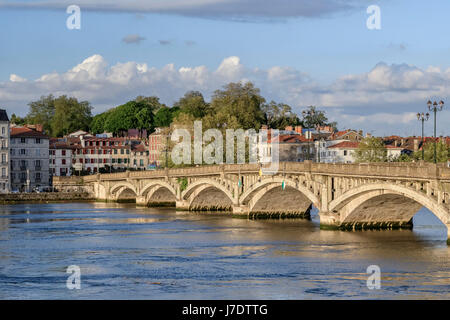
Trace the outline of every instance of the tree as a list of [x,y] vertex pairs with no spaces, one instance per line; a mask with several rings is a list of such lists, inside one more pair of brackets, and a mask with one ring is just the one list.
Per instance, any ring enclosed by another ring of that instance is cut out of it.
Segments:
[[69,134],[71,132],[78,130],[84,130],[88,132],[92,118],[92,113],[91,115],[92,107],[88,101],[83,101],[79,102],[76,98],[70,97],[63,95],[53,101],[54,109],[54,116],[50,119],[51,131],[52,136],[60,136]]
[[374,137],[368,137],[363,139],[360,143],[358,147],[355,151],[356,162],[387,162],[387,150],[382,140],[382,139]]
[[318,126],[330,126],[335,130],[337,130],[337,122],[331,122],[329,123],[324,111],[319,110],[314,106],[310,106],[306,111],[306,115],[303,119],[302,122],[304,127],[309,128],[314,128]]
[[209,104],[204,101],[204,97],[200,92],[196,91],[189,91],[173,105],[179,108],[180,112],[192,115],[196,118],[202,118],[208,113],[209,109]]
[[55,99],[53,95],[51,94],[47,96],[41,96],[40,100],[29,102],[29,112],[26,117],[29,124],[42,124],[44,131],[51,134],[51,121],[53,117],[55,112],[55,108],[54,103]]
[[[447,161],[450,157],[450,146],[446,144],[444,140],[442,138],[436,145],[437,162],[447,162]],[[424,160],[427,162],[434,162],[434,142],[429,142],[424,144]],[[414,153],[413,157],[417,160],[421,160],[422,158],[422,151],[420,150]]]
[[111,109],[107,111],[94,116],[91,122],[90,129],[90,131],[94,134],[102,133],[106,131],[105,129],[105,125],[106,121],[110,114]]
[[27,121],[26,117],[20,117],[15,115],[15,113],[14,112],[11,116],[11,118],[10,122],[17,125],[23,125],[27,123]]
[[174,113],[172,109],[167,107],[163,107],[159,109],[155,115],[154,120],[154,126],[157,127],[169,127],[172,122],[174,117]]
[[139,96],[133,101],[140,103],[141,106],[145,106],[144,105],[148,108],[155,114],[160,108],[165,107],[167,107],[165,105],[160,103],[159,98],[160,97],[152,96],[147,97],[143,96]]
[[223,90],[216,90],[211,101],[211,111],[215,116],[219,125],[227,124],[231,118],[235,118],[239,127],[245,130],[250,128],[259,129],[262,123],[264,123],[264,113],[262,108],[266,100],[260,95],[260,90],[254,86],[250,81],[244,84],[238,83],[230,83],[225,86]]
[[287,126],[295,126],[301,124],[300,120],[296,114],[292,112],[292,110],[290,106],[286,104],[281,103],[277,103],[272,101],[268,104],[264,105],[262,109],[265,115],[266,120],[266,124],[271,128],[276,129],[283,129]]

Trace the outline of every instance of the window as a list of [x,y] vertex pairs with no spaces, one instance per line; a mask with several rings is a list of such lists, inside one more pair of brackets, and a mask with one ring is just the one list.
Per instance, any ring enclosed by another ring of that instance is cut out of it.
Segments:
[[10,149],[10,151],[11,155],[15,155],[15,149]]
[[21,143],[26,143],[26,138],[19,138],[21,139],[20,142]]
[[41,139],[40,138],[36,138],[35,141],[36,144],[40,144],[41,143]]
[[40,172],[36,172],[35,174],[35,178],[36,180],[40,180],[41,178],[41,173]]
[[62,150],[62,156],[65,156],[66,154],[66,150]]
[[5,127],[2,127],[2,135],[4,135],[6,130],[5,131]]
[[38,167],[42,166],[41,165],[41,164],[40,160],[36,160],[35,162],[35,166]]
[[2,163],[6,163],[6,154],[4,153],[2,153]]
[[347,150],[344,150],[344,156],[348,155],[347,154]]
[[20,149],[20,154],[22,155],[26,155],[26,149]]
[[2,177],[6,177],[6,168],[2,168]]
[[62,159],[62,165],[65,165],[66,163],[66,159]]
[[117,154],[117,149],[114,149],[114,154]]
[[140,165],[141,167],[144,166],[144,160],[142,159],[140,159]]
[[11,170],[13,170],[14,166],[14,161],[11,161]]

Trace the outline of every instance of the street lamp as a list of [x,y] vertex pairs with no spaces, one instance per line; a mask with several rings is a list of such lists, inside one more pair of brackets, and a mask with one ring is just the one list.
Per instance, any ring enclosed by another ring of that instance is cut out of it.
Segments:
[[429,111],[433,111],[434,113],[434,163],[437,163],[437,159],[436,142],[437,144],[436,137],[436,117],[437,111],[442,111],[444,104],[445,103],[441,100],[439,103],[439,105],[435,100],[433,103],[430,101],[427,102],[428,107]]
[[424,160],[424,122],[429,120],[430,113],[429,115],[428,111],[425,115],[422,111],[422,113],[417,113],[417,116],[418,120],[422,122],[422,160]]
[[[302,111],[303,121],[304,126],[306,124],[305,119],[308,117],[313,117],[315,115],[315,111],[313,109],[311,110],[306,111],[304,110]],[[308,139],[308,160],[311,160],[310,153],[310,142]],[[310,140],[312,137],[312,135],[310,131],[309,133],[310,126],[309,128],[309,124],[307,128],[310,136]]]

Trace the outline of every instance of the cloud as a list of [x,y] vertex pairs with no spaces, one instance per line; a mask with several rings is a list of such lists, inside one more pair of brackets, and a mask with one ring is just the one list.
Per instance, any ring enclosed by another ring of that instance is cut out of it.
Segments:
[[169,40],[159,40],[159,42],[160,44],[165,46],[166,45],[170,45],[171,43],[171,41]]
[[[210,18],[212,17],[232,19],[253,18],[280,18],[303,17],[320,17],[336,13],[350,11],[366,7],[371,1],[365,0],[361,1],[351,0],[279,0],[275,1],[271,0],[173,0],[169,1],[165,0],[133,0],[129,1],[109,0],[78,0],[77,4],[84,10],[107,11],[112,11],[160,13]],[[24,9],[64,9],[69,5],[73,4],[73,0],[48,0],[20,1],[4,0],[0,2],[0,7]]]
[[142,41],[146,39],[145,38],[140,36],[137,34],[131,34],[126,36],[121,40],[127,44],[138,44]]
[[[363,128],[367,130],[385,130],[387,134],[394,132],[400,133],[411,132],[411,125],[418,128],[415,113],[425,108],[425,104],[428,99],[445,99],[450,96],[450,69],[444,70],[433,66],[423,69],[407,64],[393,64],[379,63],[366,73],[344,75],[328,85],[318,83],[311,75],[289,67],[275,66],[267,69],[251,68],[245,66],[237,56],[226,57],[215,70],[202,65],[177,67],[172,63],[159,68],[132,61],[110,65],[101,55],[95,54],[64,72],[50,72],[30,81],[13,73],[8,81],[0,82],[0,105],[8,110],[24,114],[27,110],[27,103],[52,92],[56,96],[65,94],[90,101],[98,112],[123,103],[140,95],[158,95],[162,102],[170,105],[188,90],[200,90],[208,100],[215,91],[230,82],[252,81],[267,99],[290,104],[298,112],[308,105],[315,105],[326,110],[330,119],[337,120],[341,126]],[[440,112],[438,134],[444,133],[439,130],[447,130],[450,119],[450,111]]]

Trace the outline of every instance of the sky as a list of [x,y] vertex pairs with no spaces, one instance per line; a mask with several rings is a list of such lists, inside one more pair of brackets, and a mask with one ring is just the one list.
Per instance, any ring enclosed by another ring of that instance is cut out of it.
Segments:
[[[287,103],[298,113],[311,104],[325,111],[330,121],[337,121],[340,129],[353,128],[381,136],[394,134],[404,136],[421,135],[421,125],[416,116],[416,112],[425,112],[428,99],[449,103],[437,116],[437,135],[450,135],[450,62],[449,21],[450,4],[449,0],[359,0],[137,0],[57,0],[34,0],[22,1],[0,0],[0,107],[22,116],[27,113],[29,102],[51,93],[57,96],[65,94],[91,102],[94,114],[124,103],[140,95],[158,95],[164,103],[171,105],[189,90],[199,90],[209,100],[214,91],[230,82],[251,81],[259,88],[266,100]],[[66,21],[72,15],[65,10],[71,5],[78,5],[81,11],[80,29],[67,29]],[[380,29],[369,29],[366,22],[371,17],[366,8],[376,4],[380,9]],[[434,133],[432,119],[425,124],[426,135]]]

